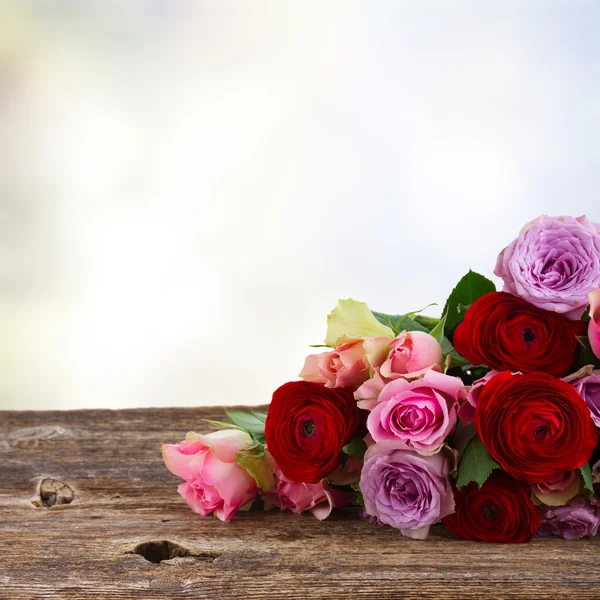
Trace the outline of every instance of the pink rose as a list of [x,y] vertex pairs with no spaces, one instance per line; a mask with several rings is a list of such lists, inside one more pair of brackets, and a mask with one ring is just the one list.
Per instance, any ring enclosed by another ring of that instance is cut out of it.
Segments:
[[600,289],[599,289],[589,294],[590,310],[590,320],[588,330],[588,335],[592,349],[595,355],[600,359]]
[[565,504],[579,493],[581,485],[579,471],[569,471],[558,475],[551,481],[541,484],[537,484],[533,485],[533,493],[540,502],[548,506],[561,506]]
[[382,377],[391,380],[402,378],[409,380],[419,378],[431,369],[439,369],[442,361],[442,348],[436,339],[427,333],[418,331],[400,333],[389,345],[390,349],[385,361],[379,367],[379,371]]
[[369,376],[369,367],[365,357],[364,341],[360,339],[349,339],[334,350],[316,355],[309,355],[306,359],[303,369],[299,377],[307,381],[320,382],[331,388],[340,387],[358,388]]
[[471,387],[468,390],[466,397],[466,401],[462,404],[458,410],[458,416],[460,417],[462,425],[466,425],[474,423],[475,408],[476,408],[478,398],[485,384],[500,371],[493,370],[488,372],[485,376],[475,381]]
[[398,448],[414,450],[421,454],[431,454],[437,452],[442,446],[446,437],[453,431],[456,425],[458,403],[465,399],[465,387],[459,378],[446,375],[430,370],[419,380],[411,382],[401,379],[388,383],[379,396],[377,404],[368,417],[367,427],[375,442],[395,441]]
[[357,391],[355,396],[358,400],[365,401],[361,406],[370,410],[386,383],[398,379],[414,380],[421,377],[430,370],[439,370],[443,358],[441,346],[434,337],[424,332],[414,331],[412,332],[403,332],[393,339],[382,337],[372,338],[365,340],[365,347],[367,359],[373,370],[373,377],[365,382]]
[[238,452],[248,450],[254,442],[246,432],[235,429],[225,429],[204,435],[191,432],[187,434],[186,439],[179,444],[163,444],[162,448],[164,461],[169,471],[187,481],[178,487],[178,491],[193,511],[205,516],[214,512],[217,517],[227,523],[237,511],[249,507],[259,491],[255,479],[242,467],[235,462]]
[[329,487],[322,481],[315,484],[295,482],[288,479],[281,473],[280,469],[276,467],[275,472],[277,483],[273,491],[263,496],[265,511],[277,507],[283,510],[288,509],[295,513],[300,514],[308,510],[319,520],[325,520],[330,514],[332,509],[350,504],[353,498],[353,494],[340,492]]

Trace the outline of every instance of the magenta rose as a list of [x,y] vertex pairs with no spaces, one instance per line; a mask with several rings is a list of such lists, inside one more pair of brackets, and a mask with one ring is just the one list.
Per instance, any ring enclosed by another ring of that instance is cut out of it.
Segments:
[[307,381],[324,383],[326,387],[334,388],[339,387],[346,387],[356,390],[369,376],[369,366],[365,358],[364,339],[352,339],[347,341],[334,350],[314,355],[310,355],[306,358],[304,366],[299,377]]
[[475,381],[468,390],[466,396],[466,401],[462,403],[458,411],[458,415],[463,425],[467,425],[474,422],[475,410],[478,398],[483,388],[488,381],[500,372],[493,370],[488,372],[485,376]]
[[553,217],[542,215],[524,227],[517,238],[499,254],[494,273],[504,281],[504,291],[514,294],[545,310],[563,313],[569,318],[579,319],[588,303],[588,294],[600,287],[600,225],[591,222],[584,216],[576,218],[567,216]]
[[403,535],[417,539],[427,538],[429,527],[454,511],[453,493],[448,477],[450,467],[448,459],[444,452],[429,456],[423,456],[412,451],[399,449],[394,442],[382,442],[369,447],[365,455],[365,461],[361,475],[360,488],[363,494],[365,518],[371,521],[389,525],[400,530]]
[[412,380],[420,378],[430,370],[440,370],[443,356],[441,346],[435,338],[425,332],[414,331],[401,333],[395,338],[376,337],[365,340],[365,346],[367,359],[373,371],[373,377],[365,382],[356,392],[355,397],[359,400],[376,400],[383,387],[391,381],[399,379]]
[[264,507],[266,511],[273,508],[288,509],[295,513],[300,514],[309,510],[317,519],[324,520],[329,516],[333,508],[349,505],[354,498],[354,494],[341,492],[330,487],[323,481],[316,483],[302,483],[289,480],[282,474],[280,469],[276,468],[275,473],[277,483],[273,491],[263,495]]
[[591,346],[596,357],[600,358],[600,288],[589,294],[590,310],[590,320],[588,328],[588,335]]
[[253,445],[253,441],[247,433],[241,430],[233,429],[218,431],[204,435],[191,432],[187,434],[186,439],[179,444],[163,444],[162,449],[164,462],[171,472],[185,480],[177,489],[193,511],[204,516],[214,513],[222,521],[228,522],[238,510],[248,508],[259,492],[259,488],[254,478],[242,467],[236,463],[237,454],[247,450]]
[[394,441],[399,448],[413,449],[420,453],[429,454],[437,452],[443,444],[446,437],[454,430],[457,420],[457,409],[460,401],[464,399],[466,389],[460,378],[448,376],[435,371],[428,371],[422,379],[411,382],[401,379],[390,382],[385,386],[367,420],[367,427],[375,442]]

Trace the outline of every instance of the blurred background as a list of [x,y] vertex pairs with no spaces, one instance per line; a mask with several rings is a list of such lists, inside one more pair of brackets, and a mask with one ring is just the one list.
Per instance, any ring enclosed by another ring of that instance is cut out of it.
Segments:
[[573,0],[307,1],[55,0],[0,0],[0,409],[120,408],[159,405],[257,404],[268,402],[274,388],[298,375],[310,345],[324,340],[326,316],[340,298],[354,297],[383,312],[406,312],[444,301],[454,284],[470,267],[491,277],[497,253],[515,237],[522,225],[541,213],[584,215],[600,222],[600,2]]

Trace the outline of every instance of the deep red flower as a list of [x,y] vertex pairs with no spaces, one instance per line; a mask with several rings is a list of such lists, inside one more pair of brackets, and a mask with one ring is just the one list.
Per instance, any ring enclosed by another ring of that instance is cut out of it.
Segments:
[[454,492],[455,505],[455,513],[443,519],[443,523],[453,534],[466,539],[485,542],[520,543],[530,541],[536,534],[540,525],[540,512],[531,499],[531,487],[523,482],[515,480],[502,471],[495,470],[479,489],[476,483],[472,482]]
[[288,382],[275,391],[269,408],[265,426],[265,436],[268,449],[285,477],[293,481],[311,483],[319,482],[332,473],[341,462],[341,449],[364,425],[365,420],[353,396],[353,391],[346,388],[326,388],[322,383],[303,381]]
[[574,362],[577,344],[576,336],[579,323],[571,321],[559,314],[542,309],[516,296],[503,292],[491,292],[476,300],[467,311],[464,319],[458,326],[454,334],[454,346],[457,351],[475,365],[483,364],[491,369],[526,372],[539,371],[548,373],[557,377],[565,376]]
[[543,373],[513,375],[507,371],[494,376],[485,384],[479,395],[475,412],[475,425],[482,442],[490,454],[508,474],[531,483],[544,483],[552,480],[562,473],[579,468],[589,460],[598,441],[598,434],[586,403],[572,385]]

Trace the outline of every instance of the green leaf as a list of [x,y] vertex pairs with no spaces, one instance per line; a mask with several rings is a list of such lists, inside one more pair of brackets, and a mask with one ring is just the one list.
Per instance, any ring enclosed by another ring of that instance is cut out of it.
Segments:
[[458,283],[449,296],[443,311],[443,313],[446,317],[445,331],[451,331],[463,320],[465,312],[474,301],[486,294],[496,290],[494,283],[483,276],[470,270]]
[[342,451],[347,455],[359,458],[363,458],[367,448],[366,442],[361,438],[353,438],[347,445],[342,448]]
[[314,348],[331,348],[331,347],[325,344],[310,344],[309,347]]
[[583,494],[587,497],[591,497],[594,493],[593,481],[592,476],[592,470],[589,462],[584,465],[580,470],[582,477],[584,488]]
[[205,419],[201,419],[201,421],[208,423],[216,427],[222,428],[225,429],[231,429],[246,430],[243,428],[238,426],[231,423],[228,423],[220,421]]
[[429,329],[428,329],[413,319],[408,316],[408,314],[402,315],[391,315],[372,311],[373,314],[379,322],[391,328],[396,336],[403,331],[420,331],[429,333]]
[[436,326],[440,319],[436,317],[432,317],[424,315],[416,315],[414,318],[415,321],[430,331]]
[[255,480],[259,488],[264,492],[269,492],[274,488],[275,484],[273,474],[269,467],[263,450],[257,452],[239,452],[236,456],[236,463],[244,468]]
[[458,488],[462,487],[475,480],[479,488],[486,480],[494,469],[500,468],[500,465],[492,459],[479,437],[475,436],[468,444],[461,458],[458,469],[458,475],[456,483]]
[[[414,311],[407,313],[407,316],[413,319],[422,312],[429,308],[433,306],[437,306],[437,303],[431,303],[422,309]],[[429,317],[424,317],[427,318]]]
[[[442,317],[432,330],[430,331],[430,335],[436,339],[438,343],[442,344],[443,340],[446,339],[447,343],[451,345],[449,341],[444,336],[444,331],[447,315],[445,312]],[[445,352],[446,354],[449,352]]]
[[250,414],[263,423],[266,423],[267,413],[260,413],[251,409]]
[[588,305],[585,310],[581,318],[581,320],[582,320],[589,323],[590,319],[590,306]]
[[266,423],[249,412],[239,411],[226,411],[226,415],[231,419],[234,424],[250,433],[256,440],[264,443],[264,432],[265,424]]

